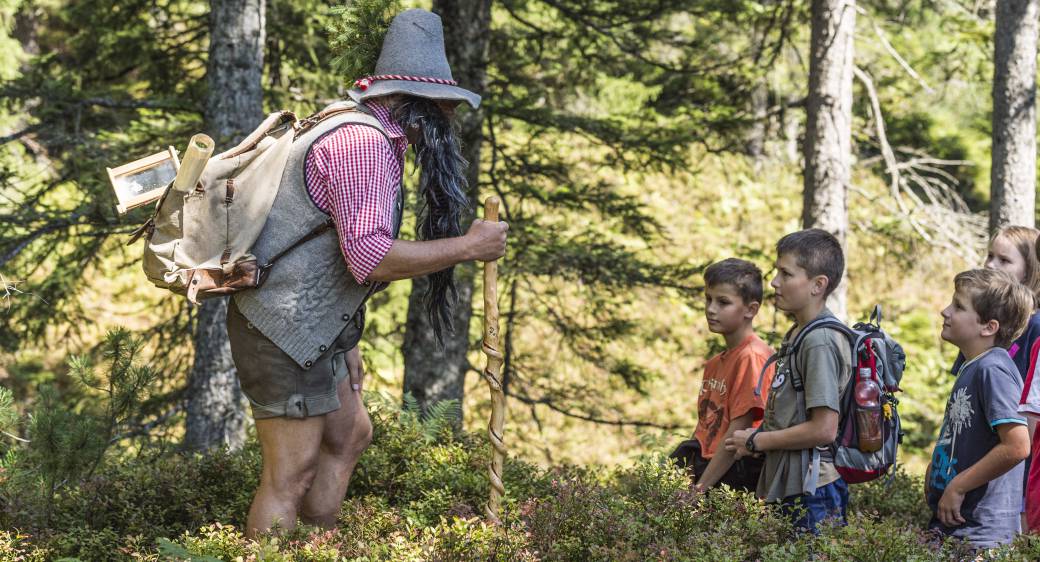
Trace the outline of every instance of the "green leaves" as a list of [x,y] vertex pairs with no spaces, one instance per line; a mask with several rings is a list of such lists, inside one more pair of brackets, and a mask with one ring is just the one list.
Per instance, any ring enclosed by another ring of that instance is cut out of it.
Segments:
[[[50,525],[56,494],[65,487],[75,487],[98,468],[113,441],[118,440],[117,432],[134,422],[155,378],[155,371],[138,363],[137,356],[143,343],[124,328],[108,333],[102,354],[108,364],[101,371],[88,356],[71,356],[68,361],[71,372],[84,385],[96,393],[87,405],[74,409],[64,402],[57,389],[47,386],[42,388],[27,422],[28,444],[23,448],[12,449],[3,464],[12,470],[14,480],[27,490],[33,490],[44,508],[40,515]],[[11,427],[17,422],[17,415],[12,406],[10,392],[0,388],[0,429]]]
[[345,5],[333,8],[328,30],[330,37],[329,45],[335,55],[332,61],[332,67],[347,80],[354,80],[369,75],[373,72],[381,50],[384,37],[394,16],[401,11],[401,2],[397,0],[348,0]]

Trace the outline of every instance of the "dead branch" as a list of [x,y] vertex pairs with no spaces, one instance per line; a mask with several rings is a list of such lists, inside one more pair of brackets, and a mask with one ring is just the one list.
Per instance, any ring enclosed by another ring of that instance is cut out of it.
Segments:
[[889,191],[898,211],[914,231],[927,242],[952,251],[972,263],[977,260],[976,250],[985,238],[985,227],[983,219],[972,212],[954,188],[957,178],[939,166],[959,165],[966,164],[960,161],[948,161],[923,155],[899,162],[887,138],[880,102],[875,88],[869,74],[855,66],[853,72],[863,85],[870,101],[871,112],[886,171],[889,176]]

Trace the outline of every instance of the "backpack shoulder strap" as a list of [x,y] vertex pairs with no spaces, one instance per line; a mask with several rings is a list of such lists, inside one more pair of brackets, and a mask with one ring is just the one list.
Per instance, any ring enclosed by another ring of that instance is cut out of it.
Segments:
[[756,387],[754,391],[754,396],[759,399],[762,395],[762,389],[765,375],[769,368],[777,362],[781,356],[781,353],[773,353],[767,360],[760,371],[760,373]]
[[365,115],[369,115],[369,111],[362,106],[352,101],[340,101],[332,104],[306,118],[299,120],[296,124],[295,138],[298,138],[307,132],[311,128],[325,120],[340,114],[351,112],[357,112]]
[[[818,328],[828,328],[836,330],[844,334],[850,340],[856,336],[855,332],[835,317],[828,316],[813,320],[802,329],[792,343],[790,352],[792,384],[796,392],[798,412],[802,420],[807,420],[807,410],[805,402],[805,395],[804,382],[796,363],[797,354],[803,341],[808,334]],[[818,447],[801,450],[802,466],[808,467],[803,479],[803,494],[813,494],[816,490],[820,472],[820,463],[824,460]]]
[[[308,154],[313,145],[326,135],[337,129],[342,125],[358,125],[368,127],[379,132],[392,147],[393,143],[376,118],[353,102],[344,101],[332,104],[316,114],[297,122],[294,140],[296,140],[316,126],[332,118],[348,113],[356,114],[340,124],[331,124],[331,128],[321,133],[308,144],[304,149]],[[264,264],[259,268],[262,280],[278,260],[298,247],[334,228],[334,222],[330,216],[322,223],[274,255]]]
[[220,160],[229,159],[249,151],[256,147],[264,137],[277,130],[281,127],[296,122],[296,116],[292,111],[282,111],[270,113],[259,126],[236,146],[220,154],[214,156],[213,158]]
[[855,333],[842,322],[835,317],[831,316],[815,319],[808,324],[800,331],[791,345],[789,353],[791,357],[791,369],[792,381],[797,392],[804,392],[804,388],[803,381],[796,363],[797,355],[806,336],[811,332],[819,328],[830,328],[841,332],[848,338],[854,337]]

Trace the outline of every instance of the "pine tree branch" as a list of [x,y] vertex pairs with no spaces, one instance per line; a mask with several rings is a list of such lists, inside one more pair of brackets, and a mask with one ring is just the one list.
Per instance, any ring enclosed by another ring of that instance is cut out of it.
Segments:
[[568,417],[601,425],[624,427],[643,427],[666,430],[689,429],[689,426],[677,424],[662,424],[640,420],[606,419],[588,414],[574,411],[558,405],[551,399],[547,397],[533,398],[523,394],[519,394],[514,391],[506,395],[528,405],[543,405],[556,412]]
[[157,101],[129,99],[127,100],[119,100],[111,98],[101,97],[94,97],[76,101],[76,105],[83,106],[96,106],[119,109],[164,109],[182,111],[197,111],[197,108],[182,104]]
[[37,123],[14,133],[1,137],[0,138],[0,145],[2,145],[25,136],[33,133],[43,128],[45,124],[41,123]]
[[0,269],[8,263],[24,250],[27,246],[37,239],[46,234],[62,229],[83,224],[76,220],[83,216],[81,213],[76,213],[69,217],[52,221],[30,233],[23,237],[13,248],[0,258]]
[[149,422],[138,425],[112,437],[109,442],[114,443],[126,438],[144,435],[148,433],[185,409],[186,403],[182,401],[178,403],[161,415]]

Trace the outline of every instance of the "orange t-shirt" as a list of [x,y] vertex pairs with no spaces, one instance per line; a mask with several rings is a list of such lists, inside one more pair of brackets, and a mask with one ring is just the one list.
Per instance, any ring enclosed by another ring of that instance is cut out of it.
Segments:
[[768,368],[762,386],[762,395],[757,398],[754,394],[762,367],[773,353],[772,349],[753,332],[739,345],[709,359],[706,364],[698,400],[698,422],[693,436],[700,443],[703,457],[710,459],[725,437],[731,420],[751,412],[756,428],[761,422],[768,393],[774,372],[774,365]]

